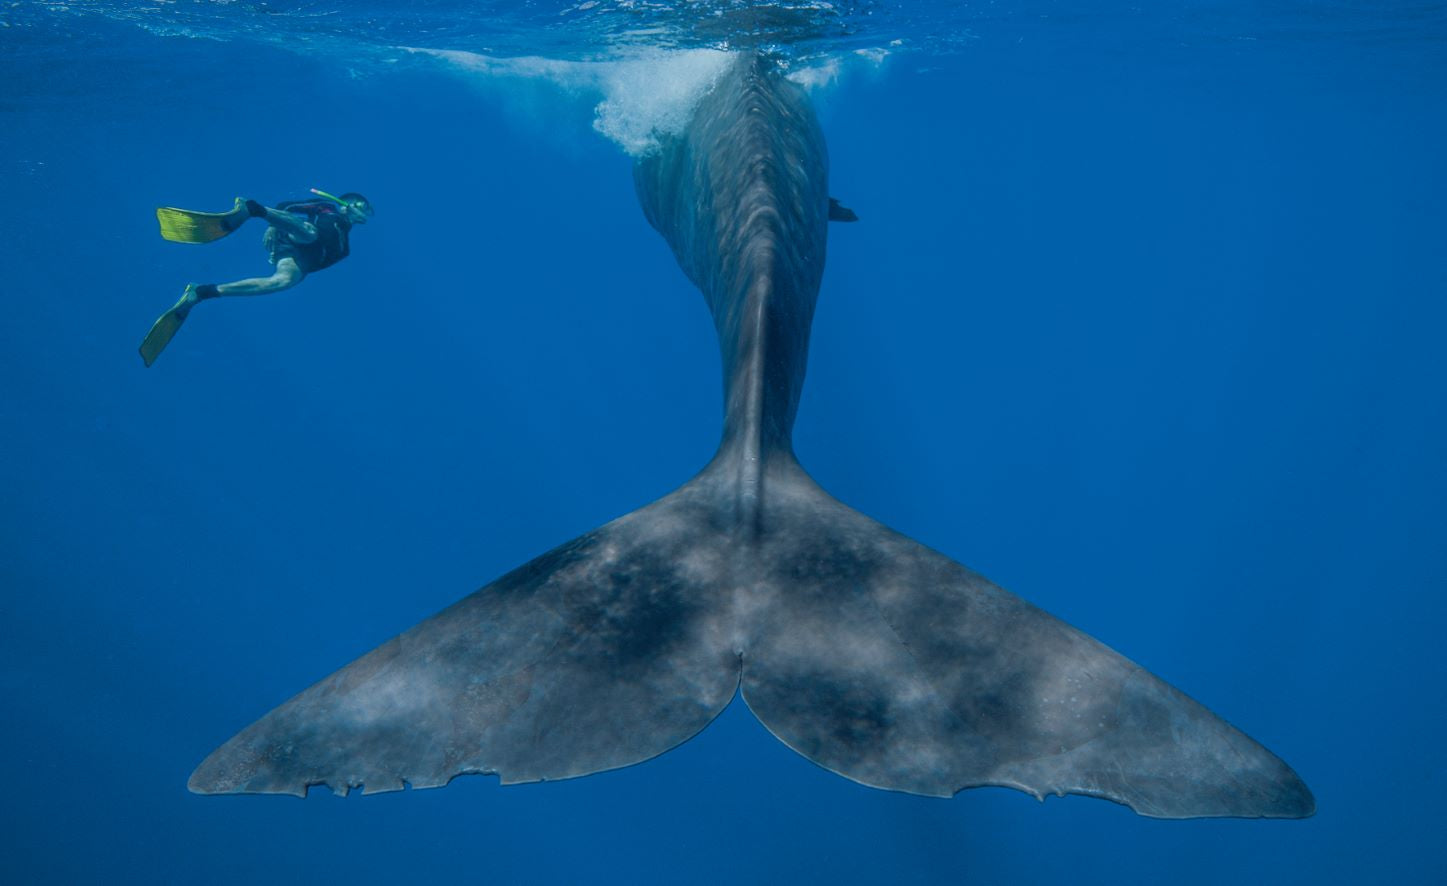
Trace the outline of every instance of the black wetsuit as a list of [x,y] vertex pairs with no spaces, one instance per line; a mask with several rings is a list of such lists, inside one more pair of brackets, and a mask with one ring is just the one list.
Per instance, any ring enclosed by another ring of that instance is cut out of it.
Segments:
[[317,237],[309,243],[300,243],[292,239],[283,229],[273,226],[266,231],[263,242],[270,252],[270,257],[273,264],[287,257],[293,258],[302,272],[309,273],[329,267],[349,255],[349,232],[352,225],[337,205],[328,201],[291,201],[277,205],[277,209],[303,217],[316,229]]

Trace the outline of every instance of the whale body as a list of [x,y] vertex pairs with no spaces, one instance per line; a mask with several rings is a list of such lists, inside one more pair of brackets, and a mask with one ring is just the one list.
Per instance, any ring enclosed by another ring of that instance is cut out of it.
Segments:
[[311,785],[368,792],[439,786],[462,774],[497,774],[504,783],[564,779],[638,763],[673,748],[705,728],[738,694],[773,735],[806,758],[864,785],[941,797],[975,786],[1007,786],[1042,797],[1072,793],[1106,798],[1153,817],[1304,817],[1315,810],[1309,789],[1283,761],[1201,705],[1112,650],[962,566],[845,506],[816,485],[793,456],[791,434],[804,377],[810,328],[823,270],[830,209],[825,141],[807,97],[765,54],[737,56],[695,109],[690,125],[634,166],[639,202],[709,306],[725,366],[722,445],[704,470],[671,494],[546,553],[370,652],[278,707],[212,753],[190,778],[196,793],[305,793]]

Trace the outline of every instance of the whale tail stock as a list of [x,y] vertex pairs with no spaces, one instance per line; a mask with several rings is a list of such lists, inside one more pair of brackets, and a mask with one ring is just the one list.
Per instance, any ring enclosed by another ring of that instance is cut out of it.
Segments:
[[275,709],[213,753],[194,772],[189,787],[198,793],[305,793],[312,784],[371,792],[443,785],[458,774],[492,773],[506,783],[562,779],[625,766],[662,754],[702,730],[740,692],[755,715],[785,744],[825,768],[867,785],[938,797],[984,784],[1011,787],[1036,795],[1078,793],[1113,800],[1151,817],[1304,817],[1315,809],[1310,791],[1283,761],[1197,703],[1110,649],[950,560],[829,497],[789,456],[769,460],[754,519],[738,521],[739,491],[723,459],[668,496],[550,551],[379,647]]

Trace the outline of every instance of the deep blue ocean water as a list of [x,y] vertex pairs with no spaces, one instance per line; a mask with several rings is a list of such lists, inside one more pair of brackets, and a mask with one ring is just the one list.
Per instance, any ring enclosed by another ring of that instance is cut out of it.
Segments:
[[[1442,637],[1447,618],[1447,13],[1440,4],[1236,3],[1120,4],[784,4],[751,18],[736,4],[565,4],[27,3],[0,10],[0,379],[0,753],[9,781],[0,808],[0,882],[17,883],[485,882],[490,883],[1431,883],[1447,881]],[[462,777],[445,789],[348,798],[194,797],[184,787],[192,767],[234,732],[308,684],[531,557],[674,489],[711,457],[720,426],[718,351],[703,303],[636,206],[627,153],[593,126],[602,100],[646,127],[668,76],[586,74],[645,45],[695,48],[754,41],[780,45],[811,75],[831,154],[831,191],[863,218],[833,229],[796,442],[802,463],[842,501],[986,574],[1179,686],[1285,758],[1315,791],[1319,812],[1308,821],[1153,821],[1103,801],[980,789],[943,801],[867,789],[817,768],[772,739],[738,702],[694,741],[643,765],[568,782],[500,788],[493,777]],[[225,208],[237,193],[275,204],[312,188],[367,193],[379,215],[354,233],[352,257],[284,295],[203,304],[154,368],[143,368],[135,346],[187,281],[222,281],[266,270],[258,228],[201,248],[158,238],[153,207]],[[531,54],[571,63],[528,77],[494,61]]]

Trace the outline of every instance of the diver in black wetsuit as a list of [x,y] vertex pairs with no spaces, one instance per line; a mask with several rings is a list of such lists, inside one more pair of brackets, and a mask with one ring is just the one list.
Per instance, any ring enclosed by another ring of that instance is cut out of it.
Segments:
[[156,210],[163,237],[174,242],[207,243],[233,232],[251,218],[264,218],[269,224],[263,240],[275,269],[271,276],[250,278],[223,284],[188,284],[180,300],[157,320],[139,349],[146,366],[151,366],[185,320],[192,307],[200,301],[216,297],[263,295],[282,291],[297,285],[310,273],[329,267],[349,255],[349,236],[352,225],[364,223],[375,214],[369,200],[357,193],[348,193],[338,197],[322,194],[321,199],[290,201],[271,209],[255,201],[237,198],[235,208],[225,213],[204,213],[166,208]]

